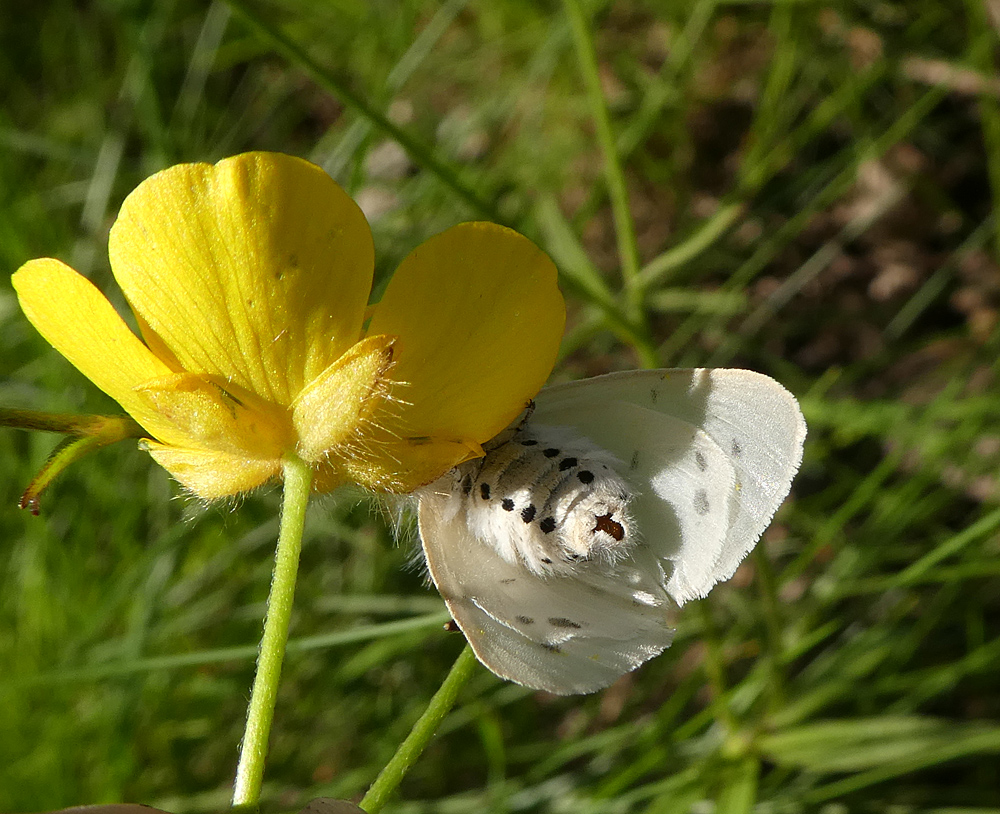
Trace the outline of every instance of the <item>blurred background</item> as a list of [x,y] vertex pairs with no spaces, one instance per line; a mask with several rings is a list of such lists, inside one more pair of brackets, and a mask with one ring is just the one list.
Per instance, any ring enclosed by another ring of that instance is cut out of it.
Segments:
[[[113,0],[6,3],[0,21],[0,266],[7,275],[33,256],[59,256],[121,302],[107,266],[106,235],[124,195],[156,169],[258,149],[288,152],[319,163],[362,204],[376,235],[378,294],[401,257],[427,237],[465,219],[497,219],[529,235],[558,262],[570,315],[556,381],[641,366],[744,366],[773,375],[801,399],[810,430],[803,468],[773,527],[733,580],[683,611],[674,647],[600,695],[561,699],[507,684],[479,669],[434,742],[405,781],[391,812],[976,812],[1000,811],[1000,391],[997,386],[1000,233],[993,204],[1000,187],[1000,80],[995,69],[999,4],[934,0],[707,0],[592,2],[329,0],[215,2]],[[19,494],[56,444],[55,437],[0,430],[0,811],[30,811],[84,803],[138,801],[185,813],[219,810],[228,802],[276,539],[276,491],[206,508],[188,500],[148,456],[123,443],[73,466],[44,498],[39,518],[15,509]],[[311,506],[289,654],[272,738],[264,810],[291,810],[318,794],[357,799],[397,747],[464,645],[460,635],[443,632],[443,604],[414,563],[414,535],[393,541],[393,512],[353,492]],[[6,282],[0,289],[0,405],[66,412],[114,412],[116,408],[33,332]]]

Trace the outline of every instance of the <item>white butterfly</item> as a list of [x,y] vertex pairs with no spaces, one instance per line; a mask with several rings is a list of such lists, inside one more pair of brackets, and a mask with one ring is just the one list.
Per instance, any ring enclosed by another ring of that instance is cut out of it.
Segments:
[[725,369],[628,371],[546,388],[539,393],[529,417],[488,444],[486,457],[465,463],[418,492],[419,530],[430,575],[480,661],[497,675],[529,687],[560,694],[588,693],[602,688],[664,650],[672,642],[674,610],[687,601],[706,595],[714,584],[730,578],[761,535],[787,494],[801,460],[806,427],[796,399],[776,381],[752,371]]

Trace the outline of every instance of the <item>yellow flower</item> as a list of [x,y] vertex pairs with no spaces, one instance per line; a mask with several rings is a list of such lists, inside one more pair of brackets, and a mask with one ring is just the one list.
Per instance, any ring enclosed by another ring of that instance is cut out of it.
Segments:
[[282,458],[294,453],[313,465],[317,489],[326,491],[350,479],[375,490],[410,491],[482,452],[481,445],[511,422],[543,384],[553,366],[564,323],[564,306],[550,259],[522,235],[490,223],[464,223],[428,240],[405,258],[364,326],[374,264],[371,232],[360,209],[326,173],[304,160],[280,154],[248,153],[209,164],[180,164],[148,178],[125,201],[108,239],[111,268],[138,322],[140,341],[95,286],[57,259],[37,259],[26,264],[12,277],[23,311],[41,334],[88,378],[120,404],[150,435],[144,446],[183,486],[206,500],[236,494],[280,476]]

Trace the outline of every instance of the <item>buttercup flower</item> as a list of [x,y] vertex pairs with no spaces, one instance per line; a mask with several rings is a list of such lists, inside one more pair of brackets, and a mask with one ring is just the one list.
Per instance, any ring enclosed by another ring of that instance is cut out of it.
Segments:
[[403,260],[379,303],[366,313],[375,262],[371,234],[361,210],[326,173],[304,160],[280,154],[248,153],[211,164],[176,165],[147,179],[125,201],[108,239],[111,268],[139,324],[140,340],[91,282],[55,258],[27,262],[12,278],[23,311],[48,342],[130,414],[150,435],[144,446],[186,489],[209,500],[252,489],[281,474],[283,457],[294,453],[312,465],[317,490],[327,491],[350,479],[370,488],[406,492],[431,481],[455,465],[484,453],[481,446],[511,422],[543,384],[553,366],[564,323],[564,306],[550,259],[522,235],[490,223],[464,223],[429,239]]

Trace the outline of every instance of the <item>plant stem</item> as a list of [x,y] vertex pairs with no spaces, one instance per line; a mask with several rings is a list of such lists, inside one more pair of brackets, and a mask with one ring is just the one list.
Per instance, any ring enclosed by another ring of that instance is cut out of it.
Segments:
[[629,317],[635,321],[641,314],[642,290],[639,278],[639,258],[634,224],[629,205],[625,178],[600,81],[596,52],[589,26],[579,0],[564,0],[564,7],[570,22],[576,51],[587,91],[588,100],[597,138],[603,154],[605,175],[616,231],[617,244]]
[[430,172],[466,202],[476,213],[498,223],[504,222],[494,205],[463,180],[455,168],[438,159],[427,145],[422,144],[365,101],[363,97],[316,62],[296,43],[283,34],[276,26],[266,22],[243,0],[224,0],[234,13],[262,39],[293,64],[302,69],[322,88],[353,109],[400,145],[415,162]]
[[258,661],[234,785],[233,806],[253,811],[259,804],[265,760],[289,628],[307,505],[313,475],[307,464],[293,454],[284,459],[284,487],[279,536]]
[[781,616],[778,583],[766,550],[761,542],[753,553],[753,560],[757,570],[759,591],[761,598],[766,635],[766,667],[770,676],[767,686],[769,697],[768,701],[772,710],[777,710],[785,707],[785,679],[783,666],[784,662],[782,640],[783,626]]
[[[976,0],[966,0],[969,36],[972,41],[967,52],[969,62],[986,77],[991,77],[995,70],[996,48],[996,34],[992,29],[986,4]],[[994,208],[1000,201],[1000,156],[997,151],[1000,146],[1000,108],[995,97],[984,88],[979,95],[978,106],[989,181],[993,197]],[[1000,258],[1000,226],[994,233],[994,260]]]
[[449,673],[408,735],[389,762],[380,773],[361,802],[360,807],[370,814],[375,814],[381,810],[413,764],[426,747],[443,719],[453,707],[459,691],[472,674],[476,660],[470,647],[466,646],[452,667]]
[[738,724],[728,704],[722,651],[717,631],[708,602],[701,602],[698,607],[701,613],[704,631],[703,640],[705,647],[704,667],[713,695],[712,704],[717,722],[725,728],[727,737],[732,737],[738,730]]

